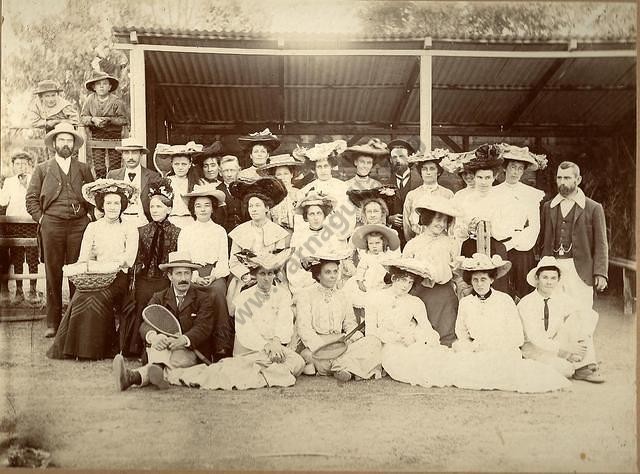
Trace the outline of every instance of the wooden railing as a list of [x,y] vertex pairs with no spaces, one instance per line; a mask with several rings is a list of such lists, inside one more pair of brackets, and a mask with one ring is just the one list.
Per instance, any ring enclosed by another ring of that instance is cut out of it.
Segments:
[[634,291],[629,272],[636,272],[637,265],[635,261],[623,258],[615,257],[609,257],[609,264],[613,266],[622,268],[623,286],[624,314],[632,314],[635,312],[636,296],[634,296]]

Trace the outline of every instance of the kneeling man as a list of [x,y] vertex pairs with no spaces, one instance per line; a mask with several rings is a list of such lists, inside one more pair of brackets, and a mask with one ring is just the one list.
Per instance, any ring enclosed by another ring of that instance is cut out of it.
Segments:
[[566,377],[601,384],[604,380],[599,371],[596,361],[593,340],[593,336],[598,320],[598,315],[595,311],[581,307],[580,303],[572,300],[570,296],[557,289],[561,275],[560,267],[554,257],[546,256],[527,274],[527,282],[537,289],[520,300],[517,306],[524,328],[526,342],[522,347],[523,357],[530,359],[534,359],[552,366]]
[[196,290],[191,284],[192,271],[200,266],[193,263],[189,254],[185,252],[171,252],[168,263],[159,265],[160,270],[166,271],[171,284],[167,289],[154,294],[149,303],[164,306],[176,317],[180,324],[182,335],[175,337],[168,336],[155,331],[147,322],[141,322],[140,333],[147,346],[148,363],[136,370],[126,369],[122,355],[116,355],[113,362],[113,370],[117,388],[122,391],[133,385],[144,386],[150,383],[160,388],[169,388],[169,374],[172,369],[190,367],[202,362],[208,362],[213,348],[213,337],[215,317],[211,298],[207,293]]

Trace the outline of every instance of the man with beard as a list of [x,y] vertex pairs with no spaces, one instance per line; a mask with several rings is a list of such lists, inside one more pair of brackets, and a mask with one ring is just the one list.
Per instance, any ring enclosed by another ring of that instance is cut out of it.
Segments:
[[[76,262],[79,255],[83,233],[89,221],[88,212],[92,206],[83,199],[82,186],[95,180],[88,165],[70,156],[82,146],[84,140],[74,129],[73,125],[64,122],[59,124],[44,137],[45,146],[55,152],[55,157],[37,166],[33,173],[26,194],[26,209],[38,225],[40,260],[45,263],[47,303],[47,327],[45,337],[54,337],[61,319],[62,297],[63,265]],[[70,297],[76,289],[70,281]]]
[[417,170],[410,170],[408,163],[408,155],[415,153],[414,147],[405,140],[397,139],[391,141],[388,146],[390,150],[390,162],[392,174],[390,178],[389,185],[397,188],[394,199],[389,208],[388,224],[397,231],[400,237],[402,248],[406,242],[403,230],[403,209],[405,200],[408,192],[422,185],[423,181]]
[[608,246],[604,211],[601,204],[585,196],[584,192],[578,187],[582,179],[579,168],[575,163],[566,161],[560,164],[557,171],[557,178],[558,193],[552,200],[545,203],[542,212],[542,255],[556,257],[562,276],[560,284],[564,292],[574,301],[580,304],[586,309],[591,310],[593,305],[593,286],[601,293],[607,286],[608,258]]

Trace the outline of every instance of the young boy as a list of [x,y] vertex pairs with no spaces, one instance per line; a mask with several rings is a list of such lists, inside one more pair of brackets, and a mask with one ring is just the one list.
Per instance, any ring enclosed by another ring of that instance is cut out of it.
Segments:
[[[81,123],[89,128],[92,139],[120,139],[122,135],[122,129],[128,122],[123,101],[113,93],[117,89],[119,82],[115,77],[102,73],[98,73],[85,82],[85,87],[91,92],[88,97],[82,109],[80,119]],[[121,164],[120,154],[114,151],[110,153],[105,148],[93,148],[92,153],[93,165],[95,170],[96,178],[104,178],[108,169],[115,169],[120,168]]]
[[525,358],[538,360],[553,367],[564,376],[593,383],[600,383],[604,382],[596,362],[593,340],[593,334],[598,321],[598,314],[592,310],[577,310],[578,306],[564,294],[556,290],[561,276],[561,272],[555,257],[546,256],[527,274],[527,282],[536,289],[521,299],[517,306],[525,332],[525,342],[521,349]]
[[79,121],[79,117],[78,112],[74,106],[65,99],[58,95],[62,90],[56,82],[51,80],[45,80],[38,83],[37,87],[34,93],[37,96],[32,105],[29,119],[33,128],[43,129],[46,133],[50,131],[58,124],[64,121],[77,125]]

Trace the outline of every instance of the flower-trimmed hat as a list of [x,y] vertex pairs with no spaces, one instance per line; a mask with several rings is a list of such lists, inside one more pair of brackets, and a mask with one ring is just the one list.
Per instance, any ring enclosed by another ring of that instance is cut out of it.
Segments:
[[176,251],[169,253],[168,262],[163,264],[159,264],[158,266],[160,270],[164,271],[170,268],[175,268],[177,267],[195,269],[199,269],[202,265],[197,264],[192,261],[190,253],[185,251]]
[[289,154],[280,154],[278,155],[270,156],[264,165],[259,166],[256,170],[259,175],[264,176],[274,176],[275,172],[278,167],[287,167],[291,170],[292,174],[295,174],[296,169],[304,165],[304,161],[296,159],[296,158]]
[[500,255],[494,255],[491,257],[481,253],[474,253],[471,258],[460,256],[458,259],[460,269],[470,272],[483,271],[488,271],[496,269],[496,279],[501,277],[508,273],[512,265],[510,261],[503,260]]
[[553,268],[557,270],[559,275],[562,273],[557,261],[555,257],[551,256],[543,256],[536,266],[529,271],[527,275],[526,280],[529,285],[533,287],[537,287],[536,280],[536,274],[540,269],[547,268]]
[[266,198],[272,201],[273,205],[280,203],[287,196],[287,191],[281,181],[273,177],[269,176],[255,180],[244,178],[240,178],[229,185],[229,191],[231,195],[238,199],[242,200],[249,196],[253,195]]
[[99,81],[106,79],[108,79],[111,85],[111,92],[115,91],[119,85],[119,80],[113,76],[102,72],[94,73],[91,78],[85,81],[85,88],[90,91],[94,91],[94,84]]
[[513,161],[517,161],[525,163],[529,171],[535,171],[539,169],[543,169],[546,167],[547,163],[546,155],[539,155],[531,153],[527,147],[521,147],[505,144],[499,145],[503,152],[502,157],[504,161],[510,160]]
[[304,215],[304,208],[314,205],[327,208],[328,210],[327,214],[333,211],[337,203],[337,199],[332,196],[325,194],[322,192],[317,192],[314,190],[312,190],[298,202],[294,210],[295,214]]
[[364,205],[371,201],[383,202],[386,208],[390,207],[395,198],[396,192],[396,188],[385,186],[381,186],[369,189],[351,189],[347,191],[347,195],[350,201],[357,207],[362,209]]
[[450,199],[435,195],[424,195],[415,200],[414,207],[415,210],[421,209],[425,209],[440,213],[454,218],[462,215],[463,213],[461,209]]
[[203,185],[195,184],[193,190],[190,192],[182,195],[182,198],[186,205],[193,199],[200,197],[210,196],[218,201],[218,207],[224,205],[226,197],[224,192],[216,188],[216,184],[209,184]]
[[119,180],[108,178],[100,178],[95,181],[82,185],[82,194],[85,200],[95,206],[96,204],[95,198],[96,194],[102,194],[115,193],[124,195],[129,202],[133,201],[138,196],[139,192],[138,188],[123,180]]
[[391,228],[381,224],[367,224],[356,228],[351,237],[351,241],[357,249],[367,249],[366,237],[371,233],[377,232],[383,235],[387,241],[389,250],[395,250],[399,248],[400,242],[397,231]]
[[251,133],[248,135],[239,137],[238,142],[242,148],[250,150],[255,145],[262,145],[266,147],[269,152],[271,152],[278,148],[280,144],[280,139],[275,135],[270,132],[269,127],[260,132]]
[[264,253],[257,255],[251,251],[246,249],[235,254],[235,255],[241,263],[250,269],[262,268],[268,271],[272,270],[276,271],[283,267],[292,255],[295,249],[290,247],[274,253],[270,252]]
[[503,162],[500,146],[484,144],[476,149],[472,157],[465,163],[463,165],[465,171],[475,172],[479,170],[492,170],[501,165]]
[[392,150],[395,148],[405,148],[408,152],[409,155],[414,154],[416,151],[415,147],[412,145],[407,141],[400,139],[393,139],[387,146],[390,152]]
[[410,155],[407,160],[409,165],[415,165],[419,163],[429,162],[430,161],[439,164],[443,158],[447,156],[448,151],[443,149],[435,149],[432,151],[418,152]]
[[150,200],[154,197],[159,197],[163,204],[169,207],[173,206],[174,193],[172,188],[171,181],[167,178],[162,178],[161,180],[152,182],[149,185],[149,190],[148,195]]
[[301,260],[302,265],[305,270],[309,270],[313,267],[321,264],[325,262],[339,262],[352,256],[353,252],[351,249],[345,248],[341,249],[321,249],[316,253]]
[[419,280],[430,277],[427,267],[427,263],[419,259],[407,257],[395,257],[384,260],[380,263],[388,269],[392,268],[413,274]]
[[123,138],[120,146],[116,146],[115,149],[118,151],[123,151],[127,150],[140,151],[145,154],[149,154],[149,150],[137,140],[134,138]]
[[53,150],[54,148],[55,137],[61,133],[67,133],[73,135],[74,139],[73,152],[77,151],[84,143],[84,138],[77,132],[72,124],[68,122],[61,122],[55,126],[53,130],[49,131],[44,138],[44,142],[47,147]]
[[390,154],[386,144],[377,138],[372,138],[365,144],[352,146],[347,148],[343,151],[341,156],[353,163],[357,157],[364,155],[373,158],[375,162],[387,158]]
[[216,141],[208,146],[203,147],[201,152],[194,153],[191,161],[195,164],[201,166],[207,158],[217,158],[223,155],[224,151],[222,143],[220,141]]
[[169,156],[173,157],[178,156],[187,156],[190,160],[195,155],[203,151],[203,146],[194,142],[195,141],[191,141],[183,145],[171,145],[160,143],[157,144],[154,152],[154,156]]
[[303,147],[298,146],[292,153],[293,156],[298,159],[304,159],[307,166],[311,168],[315,167],[316,162],[326,158],[333,166],[337,166],[337,157],[346,150],[347,144],[345,140],[334,140],[336,141],[317,144],[308,149]]
[[42,94],[48,92],[62,92],[62,90],[59,86],[57,82],[52,80],[43,80],[38,83],[34,93],[36,95]]

